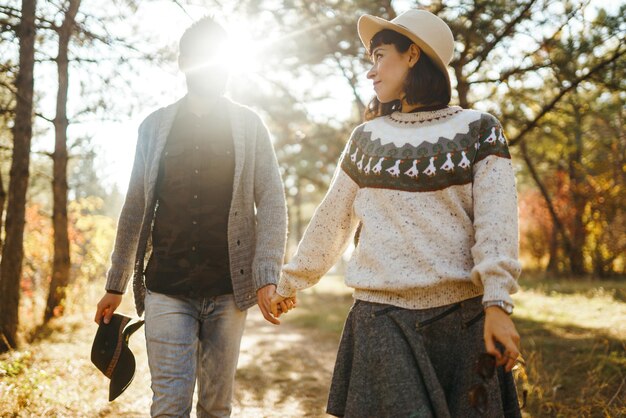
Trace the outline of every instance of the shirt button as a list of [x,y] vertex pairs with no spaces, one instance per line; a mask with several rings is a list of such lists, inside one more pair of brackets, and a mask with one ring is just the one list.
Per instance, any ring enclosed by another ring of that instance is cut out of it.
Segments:
[[243,276],[244,273],[244,270],[242,269],[241,268],[240,272]]
[[195,251],[196,249],[196,247],[194,246],[192,246],[192,251]]
[[193,225],[197,225],[197,221],[195,220],[193,220],[192,223]]
[[196,199],[198,198],[198,197],[197,193],[196,195],[193,196],[195,200]]
[[200,171],[196,169],[195,171],[194,169],[195,174],[198,174],[199,172]]
[[240,240],[237,240],[237,244],[239,247],[240,243]]
[[165,156],[168,156],[169,152],[166,151],[165,154]]
[[199,150],[199,146],[195,146],[195,149],[198,150]]

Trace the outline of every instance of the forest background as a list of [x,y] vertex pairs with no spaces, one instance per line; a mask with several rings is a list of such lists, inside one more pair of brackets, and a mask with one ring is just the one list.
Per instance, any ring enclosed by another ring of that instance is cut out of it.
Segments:
[[[85,345],[94,331],[87,323],[102,289],[134,152],[137,128],[144,116],[184,95],[184,81],[176,66],[177,42],[184,29],[203,15],[212,15],[232,33],[230,97],[257,110],[269,126],[285,183],[289,209],[289,258],[326,190],[350,131],[359,123],[373,90],[364,75],[371,64],[356,34],[356,19],[366,13],[390,19],[409,8],[424,7],[446,20],[456,37],[456,52],[450,68],[454,85],[453,104],[490,112],[502,121],[513,157],[519,196],[521,255],[524,267],[516,316],[528,344],[525,386],[530,394],[528,414],[554,416],[572,411],[585,416],[618,416],[626,411],[626,167],[626,4],[621,1],[561,0],[340,1],[266,0],[219,1],[61,0],[6,0],[0,6],[0,354],[0,414],[30,416],[52,401],[42,396],[48,370],[62,360],[37,356],[73,331]],[[311,293],[287,330],[293,335],[316,331],[328,340],[331,353],[350,300],[340,286],[343,262],[333,269],[335,289]],[[59,399],[58,416],[90,414]],[[320,298],[330,305],[326,316],[315,312],[313,301]],[[300,399],[301,412],[314,416],[321,410]],[[323,374],[317,382],[322,389],[328,384]]]

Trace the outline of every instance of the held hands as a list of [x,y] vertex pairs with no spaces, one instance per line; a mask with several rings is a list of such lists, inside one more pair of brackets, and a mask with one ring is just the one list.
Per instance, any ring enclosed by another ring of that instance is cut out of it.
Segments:
[[[500,308],[495,306],[485,308],[485,316],[484,335],[486,351],[495,357],[497,366],[505,365],[505,369],[508,373],[512,369],[520,355],[520,337],[510,316]],[[498,342],[504,346],[504,352],[502,353],[496,347],[495,342]]]
[[286,298],[282,296],[275,292],[271,299],[270,309],[273,316],[280,317],[281,314],[286,313],[290,310],[296,307],[297,303],[296,296]]
[[276,285],[271,284],[262,288],[257,291],[257,298],[259,307],[265,319],[269,322],[276,325],[280,324],[280,322],[277,318],[281,315],[296,307],[296,297],[284,298],[277,293],[276,292]]

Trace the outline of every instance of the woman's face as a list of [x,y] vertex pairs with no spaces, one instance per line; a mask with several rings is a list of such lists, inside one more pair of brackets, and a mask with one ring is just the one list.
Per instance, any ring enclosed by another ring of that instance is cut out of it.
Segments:
[[367,78],[373,80],[373,86],[378,100],[382,103],[387,103],[396,100],[401,100],[404,96],[404,82],[409,71],[417,61],[420,51],[418,47],[414,44],[404,53],[399,53],[394,44],[383,44],[374,48],[371,55],[373,64],[372,68],[367,72]]

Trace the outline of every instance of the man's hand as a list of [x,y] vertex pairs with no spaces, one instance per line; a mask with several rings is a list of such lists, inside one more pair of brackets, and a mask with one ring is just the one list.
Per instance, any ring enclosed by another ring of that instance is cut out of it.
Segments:
[[119,295],[107,292],[102,298],[97,305],[97,309],[94,321],[99,324],[104,315],[104,323],[107,324],[109,323],[115,311],[120,304],[122,300],[122,295]]
[[[484,335],[486,351],[497,359],[497,366],[506,365],[505,369],[508,373],[513,367],[520,354],[520,337],[513,322],[508,314],[498,307],[493,306],[485,308],[485,318]],[[506,350],[502,353],[496,347],[496,341],[502,344]]]
[[272,284],[269,284],[257,290],[257,302],[260,309],[265,319],[272,324],[279,325],[280,321],[271,315],[270,310],[270,302],[273,296],[275,295],[276,285]]

